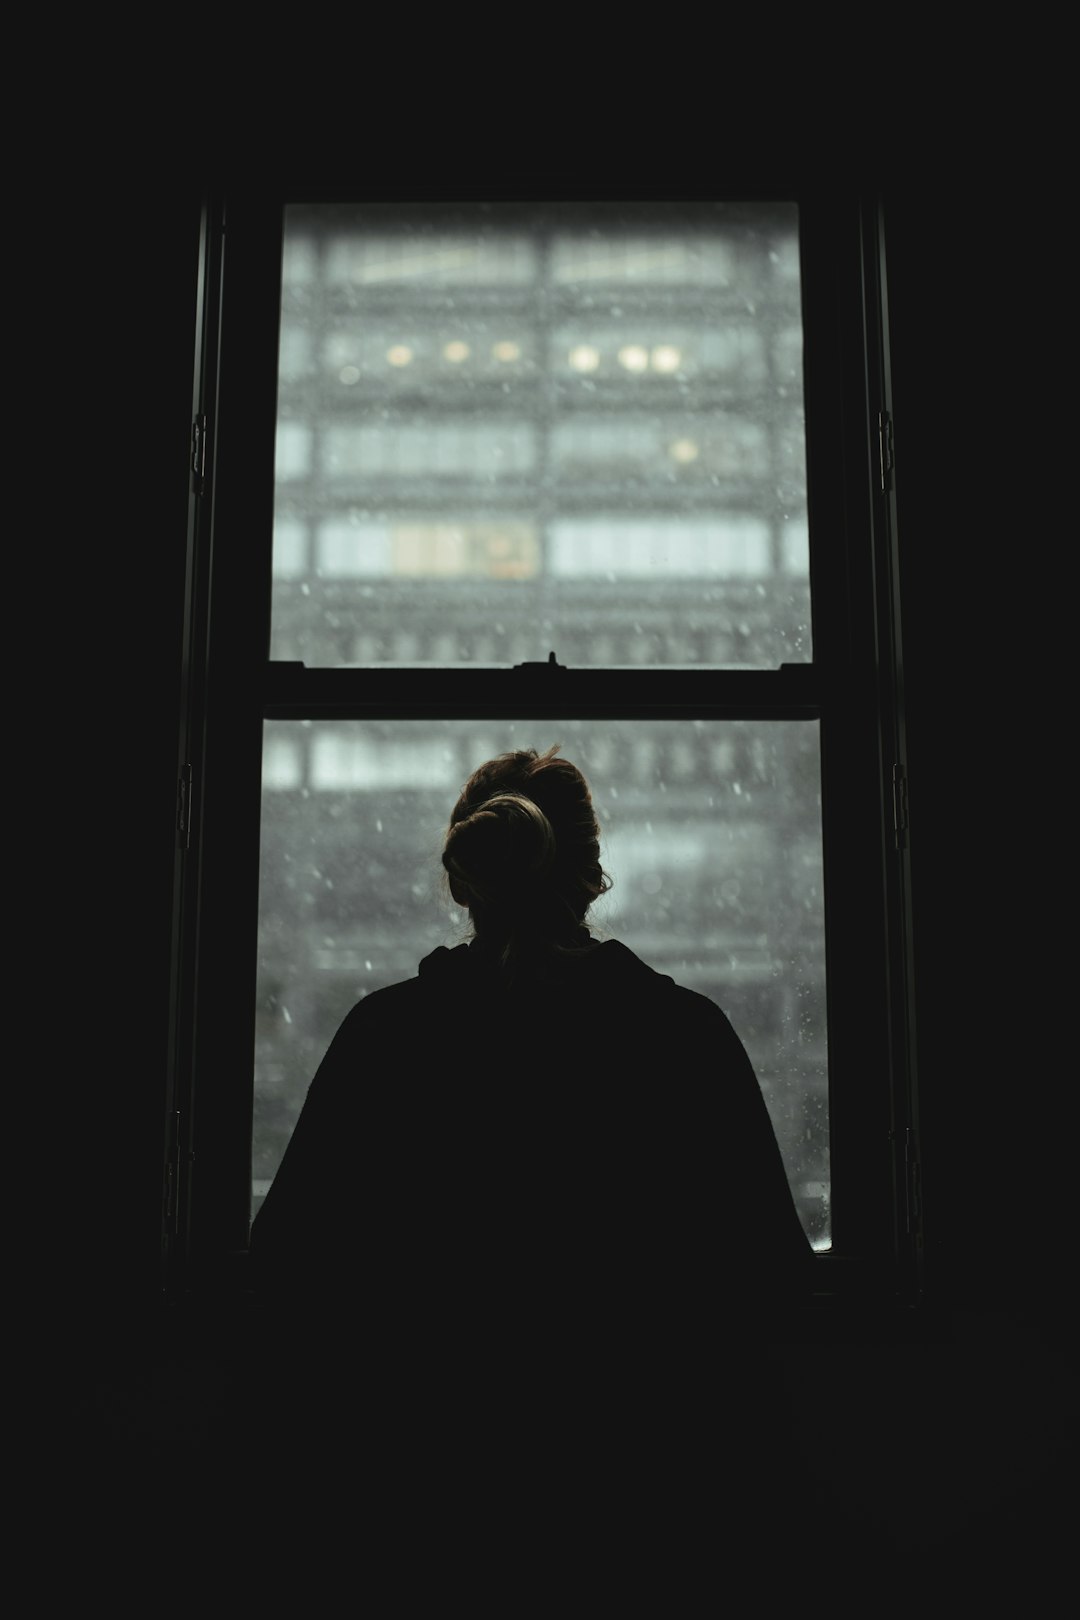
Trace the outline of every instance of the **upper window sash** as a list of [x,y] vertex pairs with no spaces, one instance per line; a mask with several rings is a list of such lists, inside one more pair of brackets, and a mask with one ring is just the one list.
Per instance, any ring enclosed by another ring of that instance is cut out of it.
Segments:
[[320,667],[502,666],[555,655],[569,667],[771,668],[810,657],[802,327],[796,204],[754,203],[535,204],[508,210],[492,205],[292,206],[286,209],[277,430],[272,655]]
[[[851,281],[854,253],[837,251],[837,222],[818,204],[804,200],[799,203],[805,410],[806,468],[813,663],[835,670],[871,654],[873,637],[861,637],[846,602],[852,554],[851,523],[866,523],[850,476],[850,443],[866,425],[850,421],[850,393],[859,360],[837,312],[861,290]],[[278,403],[284,205],[246,198],[233,203],[226,261],[227,285],[244,288],[242,304],[235,294],[227,311],[226,380],[253,405],[240,420],[223,410],[209,429],[217,440],[212,449],[236,471],[235,491],[242,490],[243,513],[226,514],[227,521],[241,523],[251,539],[280,531],[280,511],[275,511],[274,450],[279,428]],[[246,578],[236,586],[248,596],[248,623],[264,660],[272,653],[273,578],[267,579],[267,540],[247,549]],[[491,667],[508,668],[520,662],[544,659],[552,647],[559,663],[577,669],[583,665],[554,624],[539,639],[529,659],[496,658]],[[269,434],[258,423],[272,413],[275,421]],[[858,225],[849,216],[844,222],[848,236]],[[846,440],[843,457],[837,455],[841,439]],[[717,667],[698,662],[696,670]]]

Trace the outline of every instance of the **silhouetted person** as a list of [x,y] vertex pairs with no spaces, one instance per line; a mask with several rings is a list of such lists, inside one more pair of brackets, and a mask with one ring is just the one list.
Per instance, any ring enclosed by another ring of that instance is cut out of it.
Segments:
[[529,1478],[602,1466],[622,1478],[658,1447],[702,1444],[700,1430],[719,1420],[729,1443],[746,1389],[730,1357],[762,1312],[806,1288],[811,1258],[760,1089],[742,1044],[718,1005],[651,969],[620,942],[594,940],[585,924],[590,905],[610,886],[600,864],[598,826],[586,780],[557,750],[510,752],[479,767],[454,806],[442,859],[453,898],[472,914],[471,943],[433,951],[412,979],[369,994],[346,1016],[313,1080],[292,1138],[251,1233],[253,1275],[275,1312],[281,1402],[333,1392],[312,1425],[363,1433],[389,1472],[424,1453],[422,1472],[485,1455],[490,1476],[530,1458]]

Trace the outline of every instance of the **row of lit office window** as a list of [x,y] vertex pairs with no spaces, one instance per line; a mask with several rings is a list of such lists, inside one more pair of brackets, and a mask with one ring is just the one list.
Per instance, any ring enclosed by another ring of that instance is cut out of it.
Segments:
[[[477,731],[455,737],[437,736],[419,722],[412,737],[401,733],[409,722],[374,727],[357,724],[274,722],[266,726],[263,755],[263,786],[268,790],[371,791],[411,790],[453,797],[478,763],[514,745],[493,732]],[[741,737],[731,722],[719,736],[715,722],[709,729],[680,726],[682,734],[662,735],[642,724],[622,736],[588,736],[588,769],[602,779],[614,778],[625,786],[660,792],[659,784],[693,784],[707,791],[701,806],[722,799],[731,811],[743,811],[788,768],[787,756],[777,759],[763,733]],[[676,852],[684,835],[677,826],[663,829],[663,847]],[[549,720],[537,729],[553,734],[545,746],[559,734],[559,722]],[[570,736],[563,751],[575,758]],[[657,848],[651,823],[645,831]],[[790,737],[785,733],[783,748],[790,748]]]
[[787,325],[769,337],[757,327],[719,323],[702,311],[700,329],[672,330],[671,323],[651,331],[636,322],[632,334],[621,324],[597,322],[553,331],[543,351],[534,334],[498,332],[486,317],[476,316],[465,330],[424,331],[363,321],[327,328],[320,322],[283,322],[279,359],[281,379],[287,384],[319,373],[352,387],[368,376],[385,383],[397,376],[411,388],[421,380],[455,376],[470,381],[485,373],[499,377],[546,373],[553,377],[666,379],[673,383],[700,382],[713,378],[755,388],[769,379],[771,357],[774,379],[782,386],[796,387],[802,378],[802,335],[798,327]]
[[418,226],[389,233],[359,225],[343,226],[324,216],[324,229],[312,230],[287,213],[282,277],[286,287],[309,288],[316,284],[372,289],[421,287],[454,288],[529,286],[544,277],[554,286],[599,288],[700,287],[720,289],[743,286],[760,296],[765,286],[797,284],[800,271],[798,241],[791,207],[783,224],[775,212],[760,232],[730,228],[719,222],[684,233],[610,226],[604,232],[554,229],[545,242],[537,231],[476,224],[467,229],[443,230]]
[[781,572],[790,577],[805,577],[808,571],[808,529],[805,511],[796,510],[771,523],[762,518],[737,513],[713,518],[561,518],[550,523],[542,555],[539,525],[526,519],[442,521],[375,518],[357,513],[308,522],[298,517],[279,516],[274,528],[273,575],[279,581],[416,578],[535,579],[541,577],[570,581],[760,579],[773,574],[777,553]]
[[774,668],[783,663],[807,662],[811,653],[809,614],[802,608],[789,608],[782,621],[750,624],[743,618],[728,631],[657,631],[639,626],[620,635],[577,625],[506,626],[502,625],[424,635],[405,628],[381,633],[354,629],[355,614],[340,615],[327,609],[302,620],[277,603],[272,658],[285,661],[302,661],[310,667],[430,666],[447,667],[459,665],[504,668],[529,661],[545,662],[553,642],[560,662],[574,668],[675,667],[722,668]]
[[[564,480],[601,475],[670,481],[677,476],[762,481],[774,472],[773,438],[768,424],[750,417],[714,413],[694,419],[638,418],[617,421],[602,417],[562,418],[546,430],[537,423],[503,418],[481,421],[465,418],[325,424],[318,436],[306,421],[279,421],[276,444],[276,477],[279,485],[309,478],[386,477],[493,480],[505,477],[527,477],[539,471],[544,446],[550,472]],[[805,485],[805,460],[800,430],[783,435],[778,454],[788,481]]]

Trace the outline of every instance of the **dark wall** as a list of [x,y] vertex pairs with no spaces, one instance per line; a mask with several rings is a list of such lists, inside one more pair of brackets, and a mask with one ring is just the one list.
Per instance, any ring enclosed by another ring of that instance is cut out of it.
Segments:
[[[888,226],[909,743],[911,838],[930,1291],[945,1337],[917,1349],[861,1340],[787,1359],[787,1375],[804,1398],[806,1448],[829,1454],[836,1495],[851,1507],[876,1467],[893,1481],[881,1512],[900,1512],[897,1479],[917,1494],[922,1486],[860,1450],[868,1402],[885,1434],[912,1422],[950,1534],[993,1540],[998,1513],[1027,1541],[1061,1498],[1059,1444],[1073,1432],[1061,1371],[1073,1349],[1070,1279],[1074,1215],[1061,1149],[1074,1059],[1061,1038],[1068,1007],[1057,964],[1068,949],[1068,907],[1045,909],[1067,876],[1059,852],[1060,738],[1049,718],[1056,649],[1045,602],[1067,586],[1055,568],[1066,516],[1046,501],[1048,456],[1034,352],[1053,353],[1057,321],[1032,265],[1040,256],[1013,204],[1005,229],[999,196],[988,184],[962,208],[928,176],[889,195]],[[121,203],[86,197],[88,349],[69,495],[79,517],[68,540],[72,665],[54,648],[58,703],[75,738],[68,779],[80,812],[62,792],[38,813],[58,881],[39,949],[54,976],[63,939],[68,980],[44,993],[39,1021],[61,1071],[61,1108],[72,1122],[72,1162],[55,1199],[59,1318],[53,1338],[67,1384],[87,1393],[99,1351],[132,1364],[156,1302],[160,1152],[167,1042],[176,750],[198,196],[177,178],[135,188]],[[819,1392],[832,1389],[847,1445],[838,1446]],[[981,1515],[974,1521],[956,1506],[970,1499]]]
[[50,1187],[31,1194],[46,1234],[46,1289],[65,1323],[90,1319],[104,1333],[113,1307],[155,1297],[164,1074],[167,1047],[175,779],[197,236],[197,198],[177,184],[118,184],[105,165],[45,192],[39,216],[28,231],[38,323],[27,327],[33,354],[26,440],[37,471],[34,492],[41,519],[20,523],[30,564],[28,589],[12,593],[11,620],[26,652],[19,692],[29,694],[35,718],[29,752],[38,789],[22,821],[29,848],[18,863],[30,899],[23,964],[32,967],[26,1001],[48,1083],[39,1088],[59,1155],[50,1167]]
[[993,175],[957,196],[928,184],[892,195],[888,216],[896,445],[909,741],[920,1078],[923,1098],[930,1281],[943,1296],[970,1305],[1012,1306],[1068,1328],[1071,1202],[1064,1156],[1071,1107],[1062,966],[1069,918],[1055,901],[1069,871],[1060,813],[1067,732],[1059,718],[1068,641],[1057,615],[1054,583],[1061,536],[1068,531],[1067,492],[1054,467],[1060,396],[1053,358],[1061,319],[1044,268],[1043,234],[1054,229],[1032,175],[1023,191]]

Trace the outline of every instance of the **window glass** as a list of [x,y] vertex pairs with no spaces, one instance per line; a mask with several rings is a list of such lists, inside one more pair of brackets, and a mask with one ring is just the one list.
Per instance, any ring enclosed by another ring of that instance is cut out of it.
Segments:
[[829,1182],[824,940],[818,730],[816,722],[655,721],[514,723],[410,721],[274,721],[265,723],[255,1078],[254,1208],[273,1178],[312,1077],[339,1023],[354,1003],[376,989],[414,976],[421,956],[467,937],[460,912],[442,889],[441,848],[449,816],[462,784],[479,763],[511,748],[561,746],[590,781],[602,831],[601,859],[615,886],[588,914],[594,933],[620,939],[654,968],[713,998],[728,1014],[751,1056],[772,1117],[800,1215],[815,1247],[829,1247]]
[[566,665],[772,666],[811,659],[798,225],[794,204],[605,204],[590,219],[569,205],[538,205],[525,217],[480,204],[438,217],[400,208],[289,207],[286,212],[279,377],[271,656],[318,666],[542,662],[553,649]]

